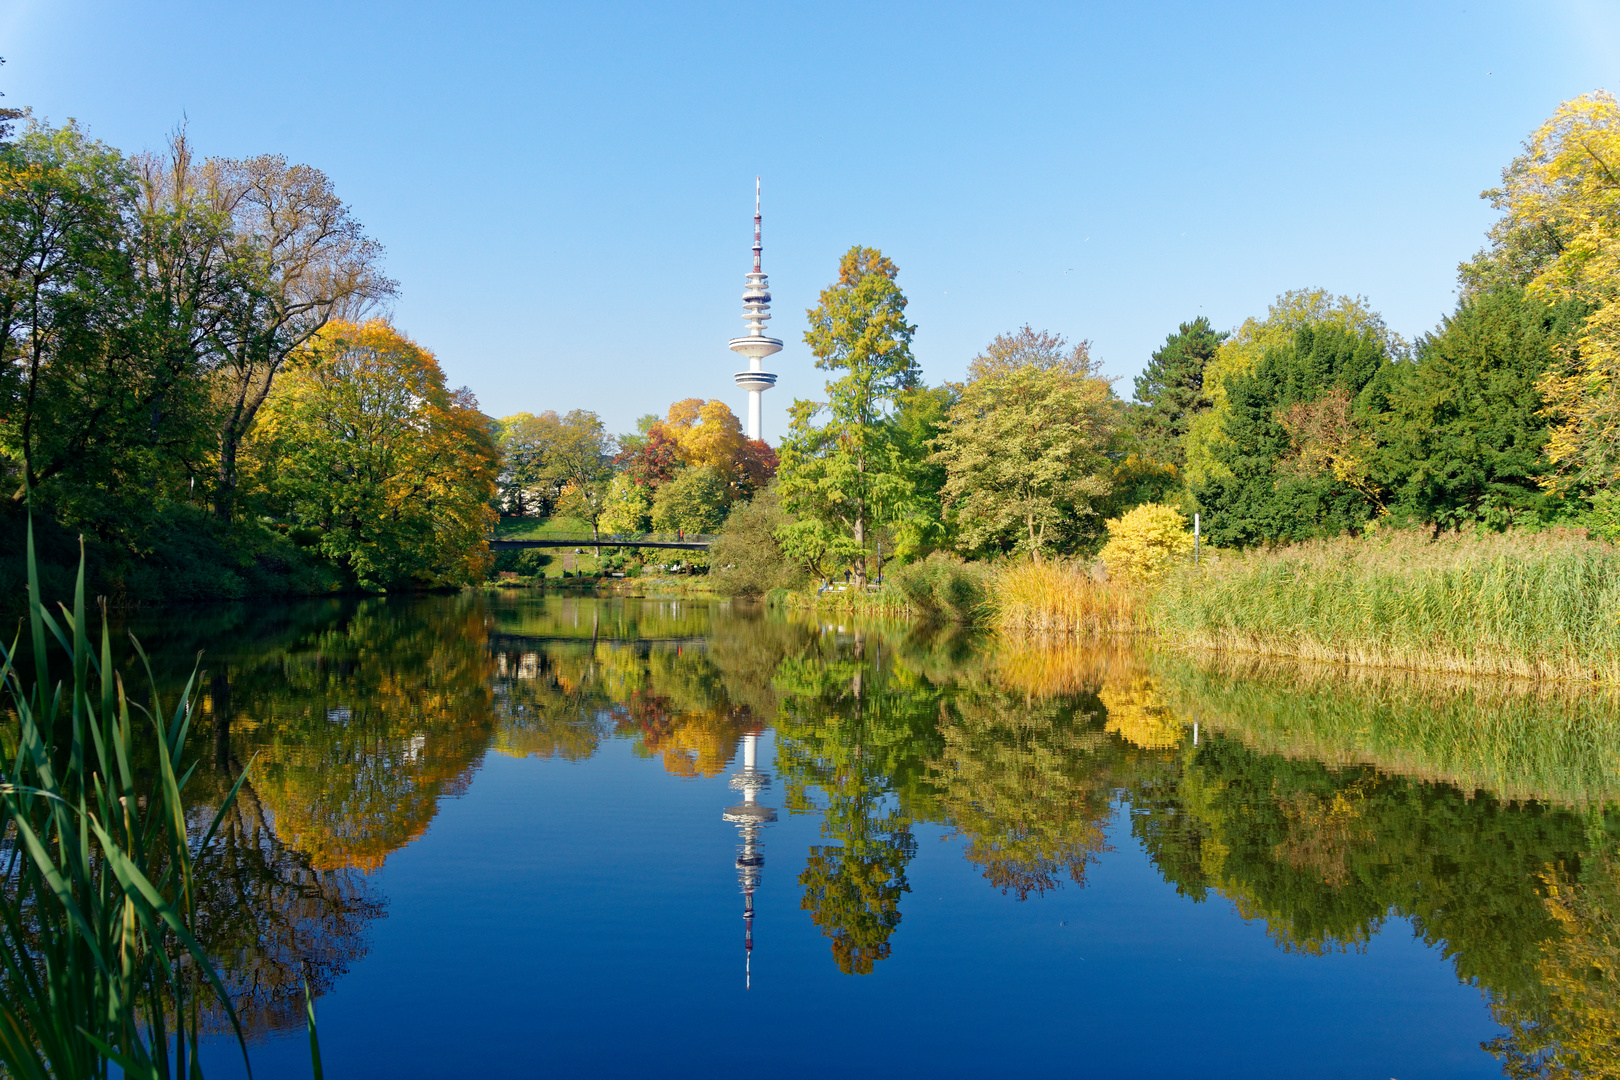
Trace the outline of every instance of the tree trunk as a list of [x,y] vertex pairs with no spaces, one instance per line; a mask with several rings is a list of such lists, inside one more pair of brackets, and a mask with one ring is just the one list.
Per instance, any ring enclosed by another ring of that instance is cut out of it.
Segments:
[[216,518],[228,524],[234,519],[234,499],[237,479],[236,472],[236,461],[238,442],[228,431],[221,436],[218,475],[218,485],[214,499],[214,510]]
[[[867,579],[865,557],[866,508],[863,493],[857,497],[853,529],[855,542],[861,552],[854,568],[857,588],[862,592],[866,591]],[[864,474],[864,453],[857,458],[857,474]]]

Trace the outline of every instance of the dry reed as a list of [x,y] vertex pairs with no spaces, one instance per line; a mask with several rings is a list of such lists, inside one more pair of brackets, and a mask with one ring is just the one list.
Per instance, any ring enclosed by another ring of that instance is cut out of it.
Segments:
[[995,626],[1005,633],[1047,635],[1128,633],[1138,629],[1140,602],[1137,592],[1123,584],[1096,581],[1085,567],[1071,563],[1029,562],[1006,567],[997,576],[992,592]]

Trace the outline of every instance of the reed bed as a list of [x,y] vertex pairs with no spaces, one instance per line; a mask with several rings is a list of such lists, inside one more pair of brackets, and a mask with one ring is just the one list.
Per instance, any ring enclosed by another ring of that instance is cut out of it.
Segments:
[[997,573],[991,596],[994,625],[1004,633],[1040,635],[1093,635],[1129,633],[1140,629],[1141,600],[1137,591],[1122,584],[1096,581],[1086,567],[1070,563],[1030,562],[1011,565]]
[[1572,531],[1430,537],[1413,531],[1314,542],[1223,557],[1173,572],[1152,597],[1148,622],[1169,643],[1223,652],[1265,654],[1314,661],[1584,682],[1620,683],[1620,549]]

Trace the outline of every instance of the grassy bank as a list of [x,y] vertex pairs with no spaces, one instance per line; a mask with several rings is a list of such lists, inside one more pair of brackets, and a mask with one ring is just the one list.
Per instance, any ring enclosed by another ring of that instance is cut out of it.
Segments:
[[1084,566],[1056,563],[1014,565],[990,577],[988,605],[995,626],[1014,635],[1147,633],[1167,644],[1225,654],[1286,657],[1316,662],[1565,681],[1620,683],[1620,547],[1571,530],[1430,536],[1409,530],[1242,552],[1220,552],[1196,566],[1180,564],[1152,586],[1098,581]]
[[[250,519],[226,524],[202,507],[170,503],[157,508],[116,535],[100,536],[64,526],[42,513],[35,523],[36,564],[44,599],[52,603],[71,599],[82,554],[88,594],[105,597],[114,609],[166,603],[329,595],[352,587],[352,583],[316,551],[264,522]],[[26,590],[23,569],[27,518],[12,507],[0,515],[0,604],[9,607],[8,615],[21,613]]]
[[1416,532],[1316,542],[1222,557],[1197,568],[1181,567],[1153,594],[1145,625],[1166,642],[1222,652],[1263,654],[1317,661],[1545,679],[1620,682],[1620,548],[1570,532],[1446,535],[1436,541]]

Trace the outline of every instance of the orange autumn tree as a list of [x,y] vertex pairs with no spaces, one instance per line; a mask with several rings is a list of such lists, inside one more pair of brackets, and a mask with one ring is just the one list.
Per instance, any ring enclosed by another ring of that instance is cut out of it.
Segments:
[[676,444],[679,458],[685,467],[710,467],[723,479],[731,499],[749,499],[754,492],[768,483],[775,470],[775,455],[765,443],[745,437],[738,418],[722,400],[689,398],[672,404],[665,419],[656,427]]
[[490,558],[486,537],[496,517],[492,505],[498,461],[492,425],[468,390],[449,390],[435,356],[381,319],[363,323],[331,322],[300,352],[293,371],[276,385],[255,435],[253,452],[269,505],[363,587],[376,589],[465,584],[481,579]]

